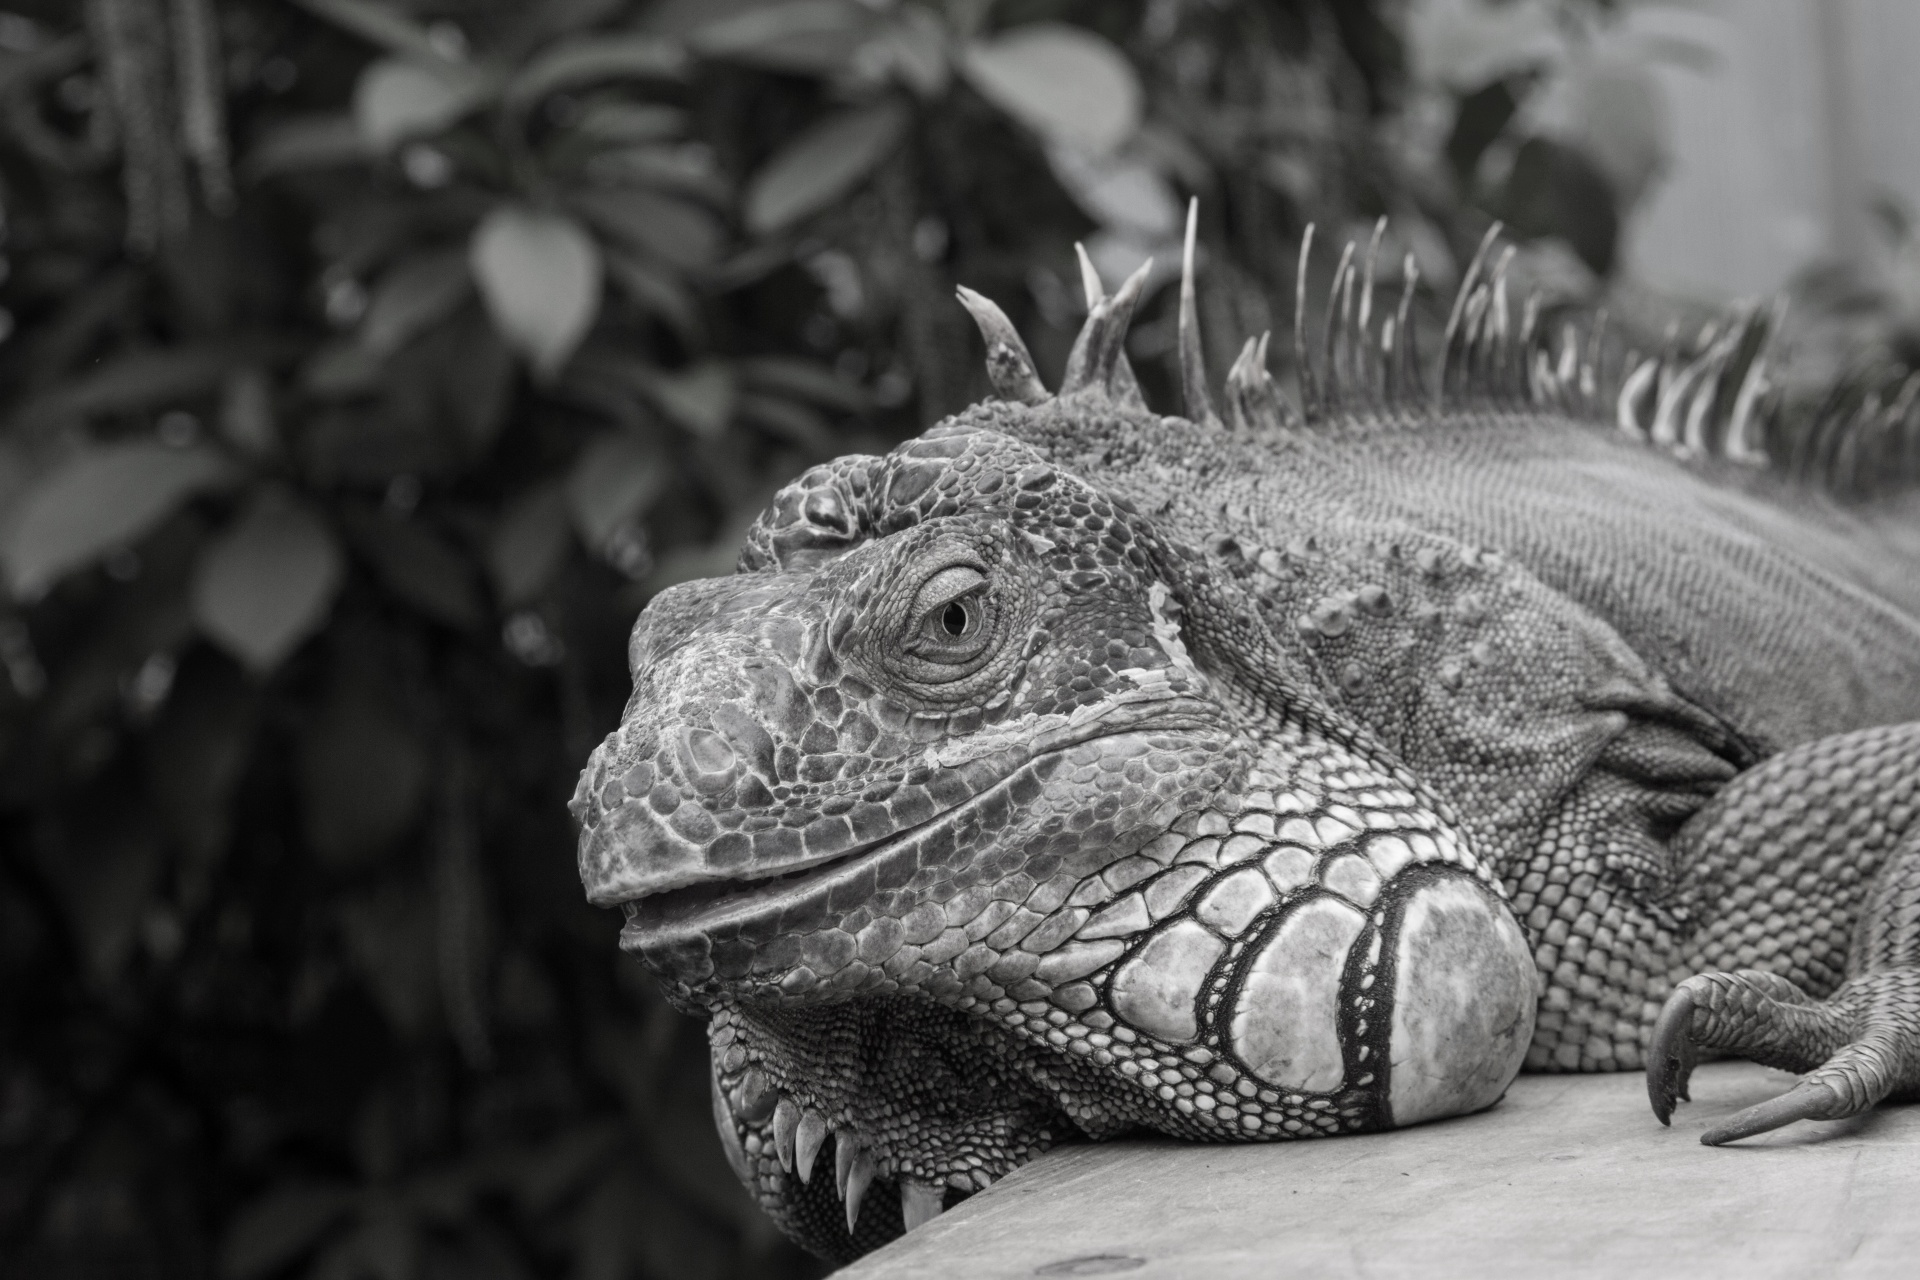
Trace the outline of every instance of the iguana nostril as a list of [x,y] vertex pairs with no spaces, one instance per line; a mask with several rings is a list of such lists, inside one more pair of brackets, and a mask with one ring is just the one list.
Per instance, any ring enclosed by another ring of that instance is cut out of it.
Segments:
[[592,779],[598,762],[597,758],[590,758],[588,765],[582,770],[573,793],[568,802],[569,811],[576,821],[586,823],[590,815],[590,799],[592,787]]
[[776,780],[776,745],[766,729],[753,715],[735,703],[722,703],[711,709],[710,718],[715,728],[725,734],[729,745],[743,756],[742,764],[769,782]]
[[600,813],[593,802],[606,782],[605,744],[595,749],[579,778],[568,806],[572,816],[586,828],[591,829],[598,824]]
[[850,537],[854,531],[852,518],[842,502],[839,495],[831,490],[821,490],[808,494],[803,505],[803,514],[810,524]]
[[735,751],[724,735],[711,730],[688,727],[682,729],[680,734],[683,760],[692,775],[711,777],[729,774],[735,765]]

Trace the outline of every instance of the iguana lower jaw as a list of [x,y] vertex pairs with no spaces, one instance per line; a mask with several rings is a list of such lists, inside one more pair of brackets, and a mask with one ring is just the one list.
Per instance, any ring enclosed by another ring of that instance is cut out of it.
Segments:
[[[1234,755],[1230,741],[1191,707],[1177,702],[1156,708],[1132,708],[1138,727],[1117,730],[1096,720],[1052,746],[1041,733],[1030,752],[1007,750],[974,762],[981,784],[948,808],[861,848],[792,871],[714,882],[626,899],[622,946],[648,966],[683,1005],[726,1000],[780,1004],[817,1003],[882,989],[957,995],[965,985],[966,970],[938,960],[912,965],[898,962],[907,939],[931,946],[955,931],[946,904],[962,894],[1009,906],[1032,899],[1040,882],[1058,879],[1062,887],[1041,895],[1029,909],[1048,910],[1074,876],[1084,878],[1149,841],[1229,775]],[[1119,785],[1129,760],[1150,785],[1135,788]],[[938,956],[960,941],[954,937],[933,949]],[[644,856],[649,847],[638,841],[633,857]]]

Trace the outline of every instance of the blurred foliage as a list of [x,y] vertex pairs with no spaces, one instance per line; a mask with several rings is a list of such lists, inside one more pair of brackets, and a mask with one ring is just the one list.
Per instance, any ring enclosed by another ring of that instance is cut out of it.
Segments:
[[[648,596],[675,580],[729,570],[741,530],[775,486],[822,457],[885,446],[980,394],[977,341],[951,293],[962,280],[1002,300],[1056,372],[1079,320],[1076,239],[1112,280],[1150,253],[1170,265],[1185,193],[1203,196],[1204,306],[1219,369],[1242,336],[1279,325],[1305,223],[1352,235],[1392,213],[1392,259],[1412,252],[1441,291],[1493,212],[1535,238],[1534,278],[1578,295],[1610,268],[1617,225],[1658,159],[1658,122],[1639,109],[1599,3],[1535,3],[1147,0],[799,0],[15,0],[0,23],[0,903],[0,1271],[32,1276],[655,1277],[813,1274],[734,1185],[711,1130],[703,1036],[615,952],[619,920],[581,902],[564,805],[576,769],[625,700],[624,633]],[[1173,309],[1162,289],[1132,338],[1150,394],[1167,390]]]
[[1816,389],[1850,376],[1891,381],[1885,398],[1897,405],[1920,393],[1920,221],[1900,197],[1884,192],[1872,203],[1872,237],[1860,261],[1820,261],[1805,269],[1791,285],[1790,338],[1794,345],[1796,371],[1805,387]]

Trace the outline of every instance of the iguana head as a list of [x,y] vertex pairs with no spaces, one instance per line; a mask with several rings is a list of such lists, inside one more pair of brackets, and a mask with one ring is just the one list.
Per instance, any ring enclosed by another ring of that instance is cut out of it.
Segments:
[[[1046,397],[1005,317],[974,295],[1003,401],[975,407],[883,457],[848,457],[812,470],[780,493],[752,530],[734,577],[683,584],[654,599],[629,644],[635,691],[619,727],[593,754],[576,793],[580,870],[590,901],[626,911],[622,943],[655,973],[676,1004],[710,1017],[717,1121],[736,1169],[787,1230],[829,1257],[859,1254],[1062,1139],[1146,1127],[1191,1137],[1263,1138],[1354,1131],[1487,1105],[1506,1087],[1529,1037],[1533,987],[1525,943],[1434,799],[1317,703],[1234,589],[1123,497],[1061,468],[1026,441],[1096,420],[1115,437],[1198,425],[1154,418],[1139,404],[1119,346],[1139,280],[1096,300],[1060,396]],[[1412,956],[1439,957],[1428,979],[1413,974]]]

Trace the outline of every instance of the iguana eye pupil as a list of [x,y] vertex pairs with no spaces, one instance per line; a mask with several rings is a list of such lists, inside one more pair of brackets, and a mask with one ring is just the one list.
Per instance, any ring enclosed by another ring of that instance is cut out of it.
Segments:
[[946,604],[941,617],[942,627],[950,636],[959,637],[966,635],[971,622],[971,616],[964,603],[957,601]]

